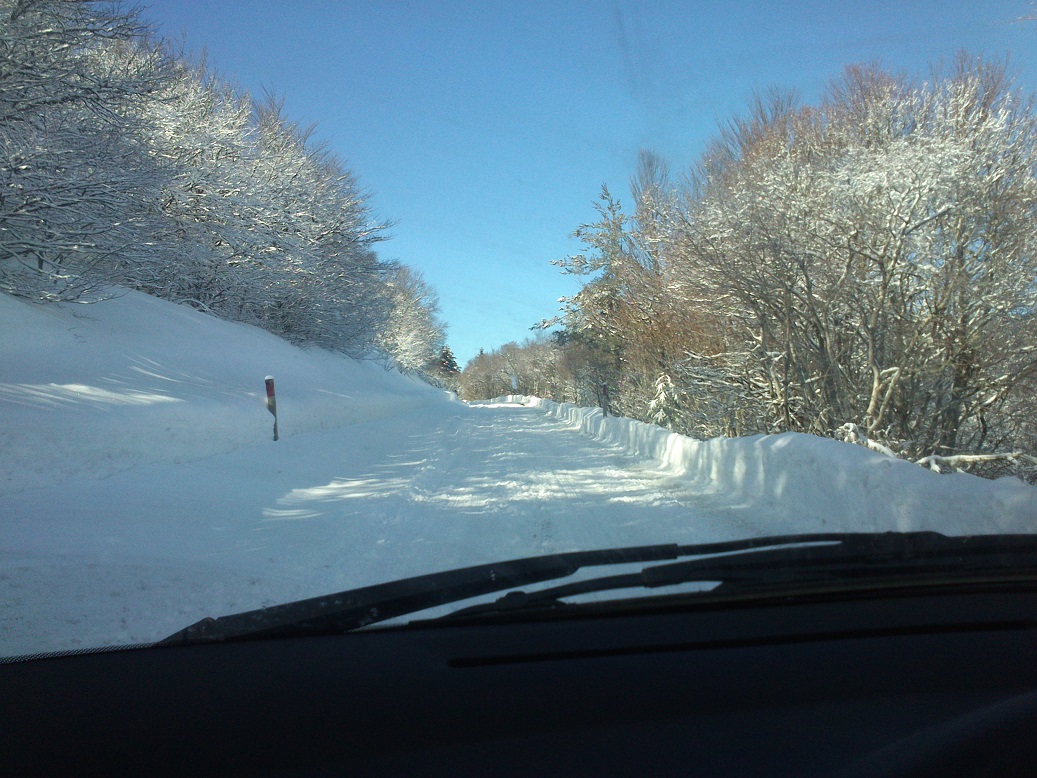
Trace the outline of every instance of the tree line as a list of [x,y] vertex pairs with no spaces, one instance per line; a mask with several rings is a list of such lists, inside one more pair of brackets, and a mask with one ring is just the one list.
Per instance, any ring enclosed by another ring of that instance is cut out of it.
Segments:
[[753,99],[746,113],[725,125],[692,169],[676,177],[658,156],[644,151],[631,182],[629,210],[604,186],[597,204],[598,219],[575,230],[586,251],[555,262],[562,271],[586,279],[556,319],[542,323],[551,334],[480,355],[465,368],[461,390],[469,397],[510,393],[510,375],[517,374],[521,391],[584,404],[599,402],[604,385],[616,412],[701,437],[794,431],[841,437],[947,470],[967,465],[987,475],[1033,471],[1037,449],[1037,125],[1032,98],[1017,91],[1003,64],[961,55],[952,66],[921,82],[874,66],[851,66],[827,88],[817,105],[803,105],[792,95],[772,90]]
[[318,345],[354,355],[385,353],[405,370],[423,370],[438,357],[446,339],[435,292],[414,268],[379,259],[374,250],[390,226],[375,218],[353,172],[312,136],[312,130],[288,120],[277,99],[254,100],[167,42],[156,39],[135,8],[90,0],[0,0],[0,290],[38,302],[98,300],[122,286],[264,328],[297,343]]

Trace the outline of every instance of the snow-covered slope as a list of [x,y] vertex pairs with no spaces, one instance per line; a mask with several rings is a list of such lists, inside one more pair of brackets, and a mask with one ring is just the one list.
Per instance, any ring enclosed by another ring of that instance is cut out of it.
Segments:
[[58,483],[73,477],[102,477],[143,463],[186,461],[270,441],[273,417],[265,410],[265,375],[275,376],[280,437],[370,420],[442,400],[444,393],[371,362],[360,362],[318,349],[299,349],[255,327],[228,322],[136,292],[125,291],[117,298],[90,305],[39,306],[0,293],[0,493]]
[[[416,380],[332,353],[298,349],[258,329],[229,323],[138,294],[89,306],[37,307],[0,294],[0,655],[155,640],[203,618],[448,568],[545,553],[641,544],[703,542],[777,533],[846,530],[933,529],[953,533],[1037,530],[1037,490],[1012,480],[989,482],[970,476],[939,476],[859,447],[800,435],[697,441],[629,420],[603,417],[595,410],[515,397],[473,408]],[[276,376],[281,441],[272,442],[272,420],[264,405],[264,376]]]

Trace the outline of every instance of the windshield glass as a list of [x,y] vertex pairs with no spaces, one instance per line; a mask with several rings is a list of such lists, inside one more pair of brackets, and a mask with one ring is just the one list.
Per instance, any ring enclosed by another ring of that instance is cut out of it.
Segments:
[[[951,536],[1037,531],[1037,108],[1037,15],[1029,3],[870,4],[766,3],[359,3],[170,0],[141,8],[127,3],[0,0],[0,389],[0,656],[157,641],[199,620],[455,568],[556,553],[659,544],[700,544],[797,533],[936,531]],[[793,554],[773,582],[796,574]]]

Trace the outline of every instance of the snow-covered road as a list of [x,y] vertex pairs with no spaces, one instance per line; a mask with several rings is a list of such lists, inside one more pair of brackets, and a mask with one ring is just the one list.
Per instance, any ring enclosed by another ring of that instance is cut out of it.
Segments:
[[[1032,531],[1037,527],[1037,490],[1011,478],[993,482],[965,475],[937,476],[909,463],[833,440],[791,433],[699,442],[647,424],[535,399],[468,406],[417,379],[320,349],[299,349],[267,333],[124,289],[117,298],[90,306],[36,306],[0,294],[0,482],[0,655],[155,640],[196,620],[427,572],[551,552],[658,543],[684,543],[792,532],[932,529],[949,533]],[[263,387],[266,373],[277,374],[280,441],[273,443]]]
[[469,407],[459,403],[439,403],[408,414],[285,439],[187,463],[142,465],[99,480],[85,480],[0,496],[0,512],[7,518],[0,558],[0,621],[4,653],[154,640],[200,618],[441,569],[551,552],[635,544],[700,541],[752,534],[731,512],[715,508],[650,462],[594,441],[538,410],[513,403]]

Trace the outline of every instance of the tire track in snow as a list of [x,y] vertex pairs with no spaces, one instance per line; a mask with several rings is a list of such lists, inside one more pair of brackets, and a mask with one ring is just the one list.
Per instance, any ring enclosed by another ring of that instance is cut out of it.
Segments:
[[676,480],[658,471],[653,463],[587,439],[563,423],[521,405],[472,407],[465,413],[438,419],[433,429],[414,439],[417,445],[410,455],[423,457],[423,464],[415,473],[409,487],[410,498],[441,518],[447,508],[455,513],[442,528],[456,547],[484,549],[478,561],[492,561],[506,555],[526,555],[618,545],[701,541],[746,534],[730,512],[717,509]]
[[592,441],[563,423],[526,406],[476,407],[450,404],[236,451],[178,465],[150,464],[106,478],[0,496],[0,512],[7,522],[0,550],[0,617],[6,653],[158,639],[198,619],[451,568],[548,553],[624,545],[703,541],[749,534],[741,526],[638,458]]

